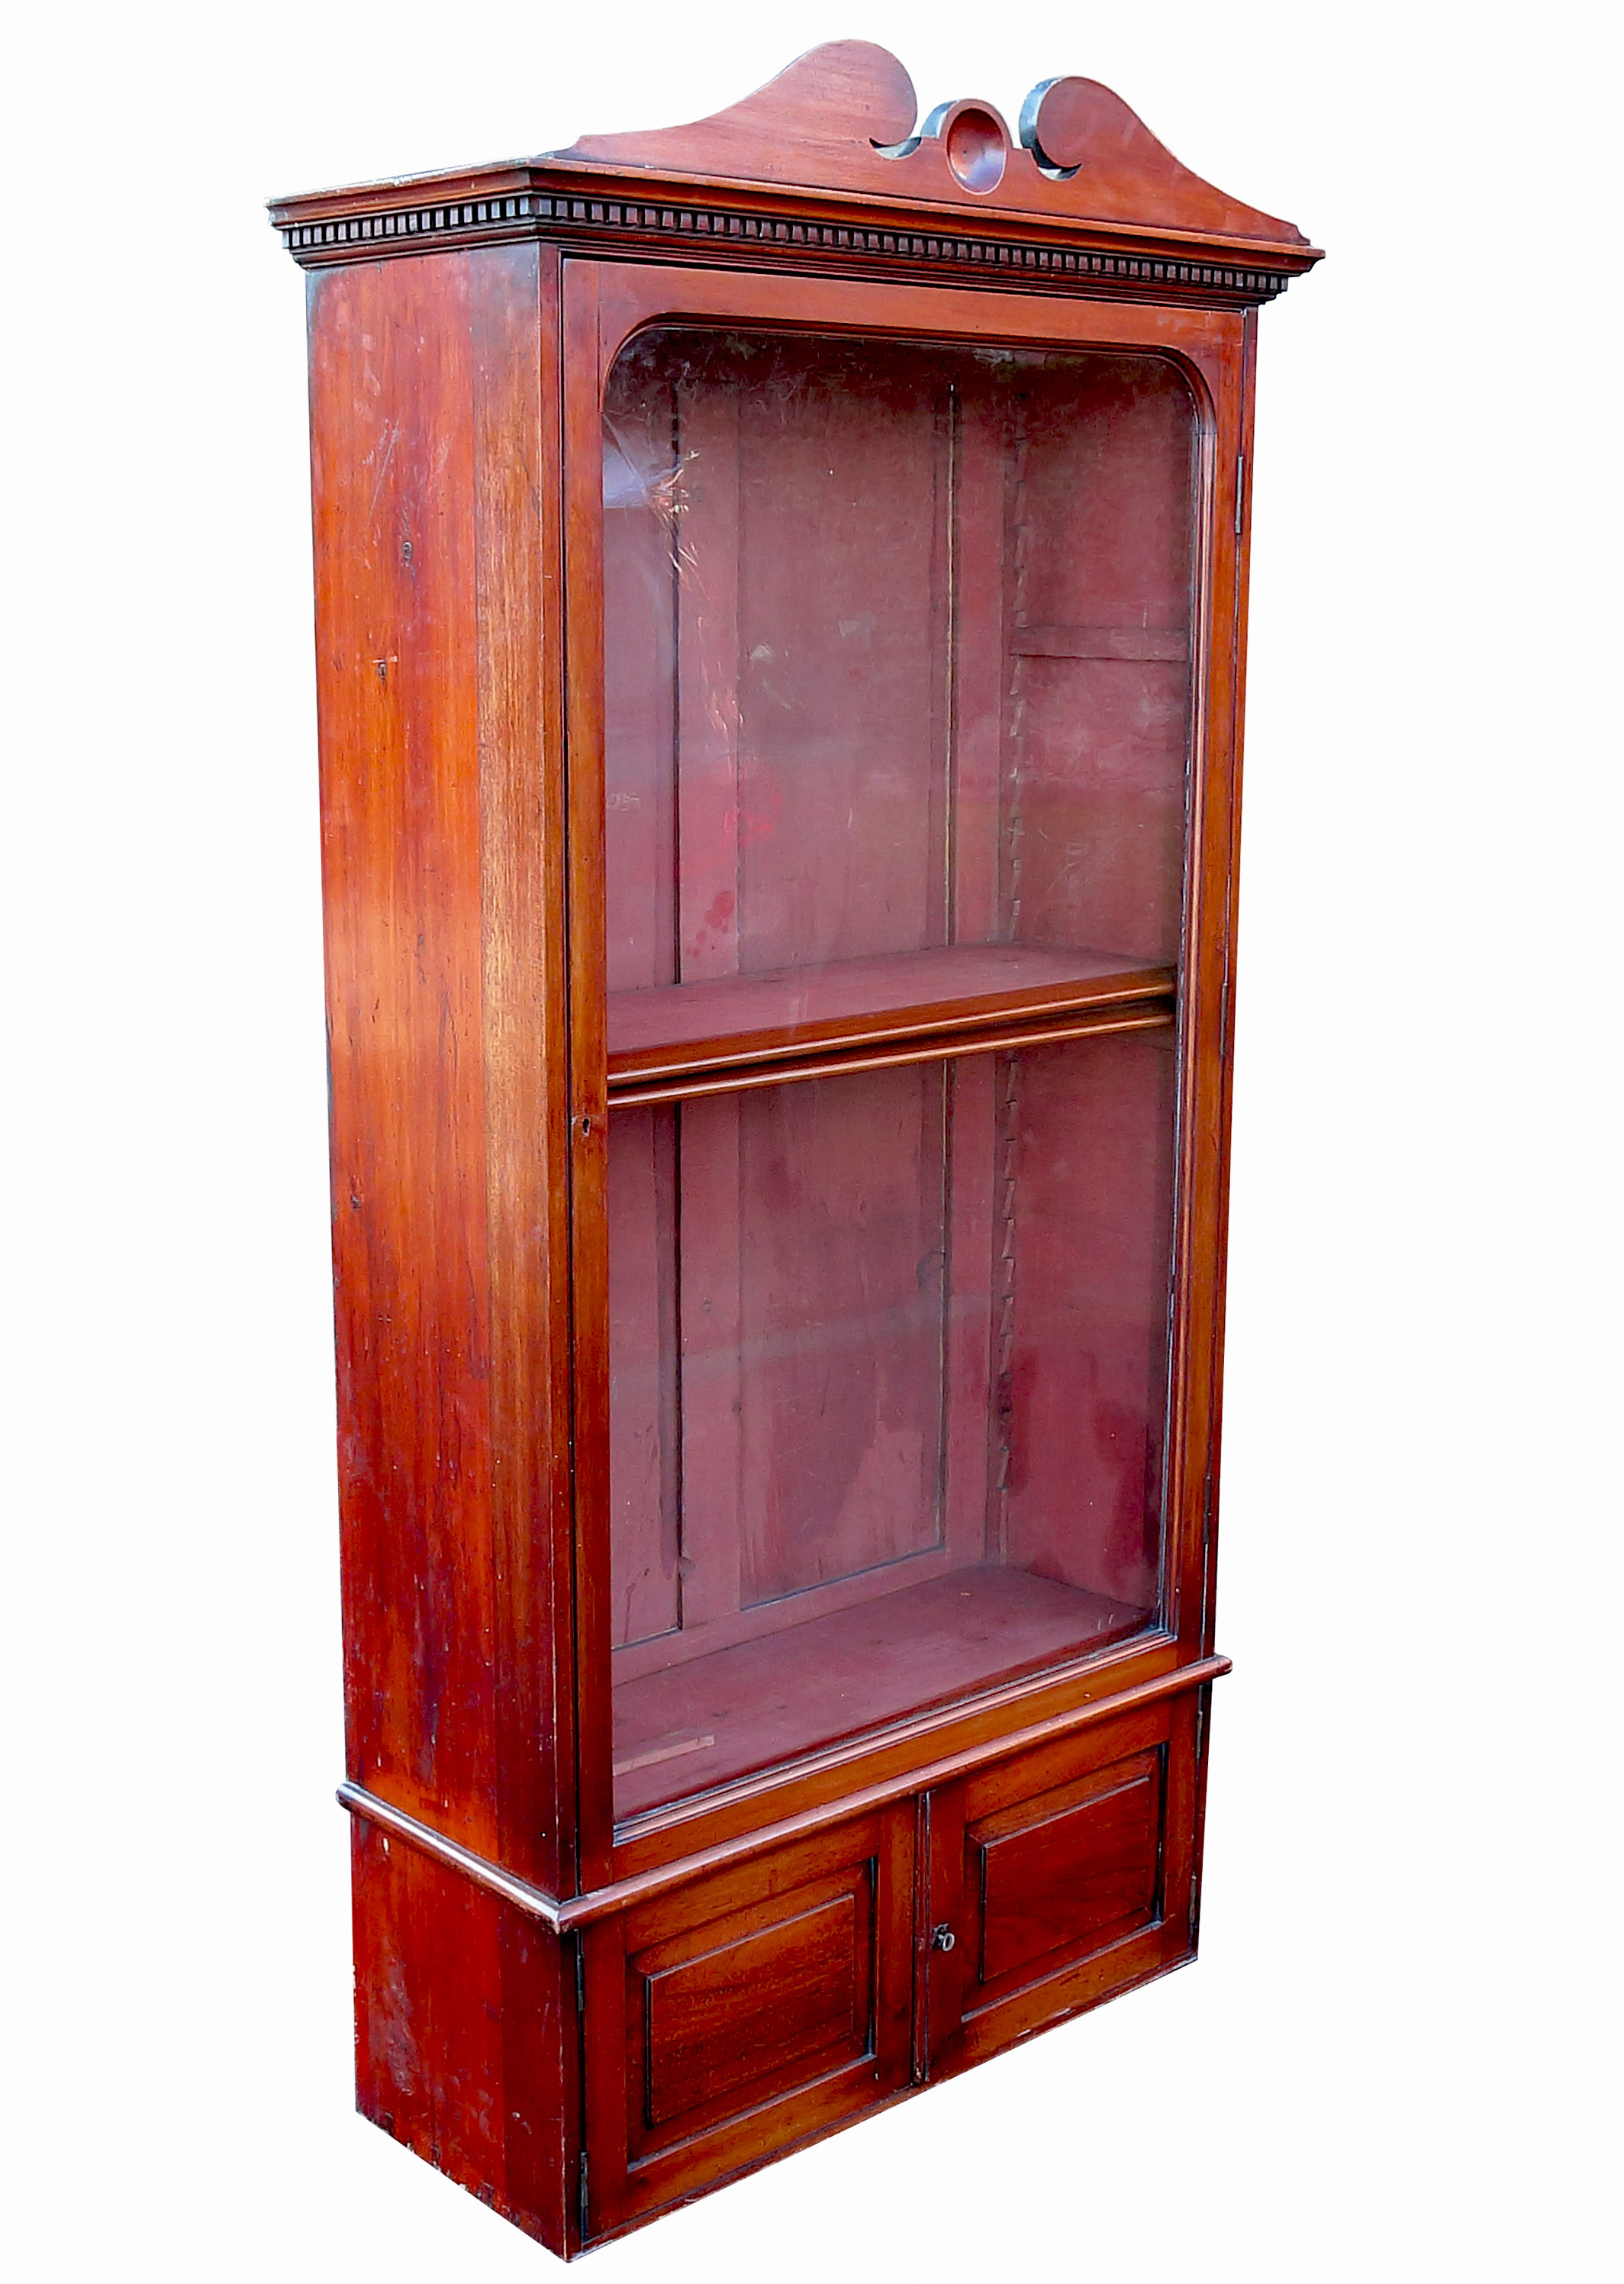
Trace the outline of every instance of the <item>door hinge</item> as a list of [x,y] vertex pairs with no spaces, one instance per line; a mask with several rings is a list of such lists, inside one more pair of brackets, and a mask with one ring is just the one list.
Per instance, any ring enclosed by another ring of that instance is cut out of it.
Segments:
[[1242,533],[1244,527],[1244,511],[1245,469],[1245,457],[1243,453],[1238,456],[1236,481],[1235,531],[1238,536]]
[[578,1934],[574,1939],[574,1967],[578,2015],[584,2020],[585,1985],[584,1936]]
[[579,2161],[578,2194],[578,2212],[579,2232],[583,2242],[589,2234],[589,2162],[587,2151],[581,2151]]

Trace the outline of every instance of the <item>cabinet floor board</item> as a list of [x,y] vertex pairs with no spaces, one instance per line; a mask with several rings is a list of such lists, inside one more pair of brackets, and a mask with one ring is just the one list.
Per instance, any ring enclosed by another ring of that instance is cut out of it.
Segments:
[[623,1682],[614,1691],[615,1809],[621,1819],[891,1721],[1122,1639],[1146,1623],[1148,1614],[1076,1587],[992,1563],[967,1567],[832,1614]]

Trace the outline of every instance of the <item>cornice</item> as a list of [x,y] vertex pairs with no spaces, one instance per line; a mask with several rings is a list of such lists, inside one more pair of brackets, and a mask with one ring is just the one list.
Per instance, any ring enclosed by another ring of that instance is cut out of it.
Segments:
[[744,103],[693,127],[584,139],[565,153],[279,199],[270,212],[293,257],[308,270],[526,239],[553,240],[569,251],[638,259],[996,283],[1000,286],[1236,306],[1268,301],[1321,257],[1293,227],[1232,199],[1181,166],[1111,91],[1083,79],[1045,81],[1027,101],[1017,144],[992,106],[966,101],[941,106],[912,134],[913,90],[895,59],[859,42],[817,49]]
[[523,187],[511,187],[516,169],[504,167],[488,188],[477,176],[458,179],[459,195],[443,196],[434,177],[423,185],[428,195],[357,198],[355,192],[278,202],[271,210],[289,253],[307,270],[532,237],[562,241],[569,250],[769,266],[997,278],[998,285],[1128,293],[1142,297],[1253,304],[1272,300],[1319,257],[1315,249],[1200,239],[1104,225],[999,231],[966,229],[961,216],[916,206],[830,214],[809,211],[805,199],[699,200],[688,186],[654,181],[558,181],[536,169]]

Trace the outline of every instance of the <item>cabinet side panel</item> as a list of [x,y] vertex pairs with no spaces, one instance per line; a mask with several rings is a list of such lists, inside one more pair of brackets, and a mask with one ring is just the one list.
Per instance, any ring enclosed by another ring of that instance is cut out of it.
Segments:
[[556,2252],[566,2251],[566,2139],[561,2077],[562,1946],[559,1938],[426,1855],[397,1844],[358,1818],[352,1835],[357,2105],[363,2115]]
[[312,426],[349,1775],[443,1831],[551,1887],[569,1877],[574,1761],[567,1639],[567,1381],[561,785],[556,509],[556,378],[544,349],[556,302],[556,260],[528,246],[356,266],[311,281]]
[[1005,1082],[1004,1133],[1010,1227],[1006,1278],[1008,1462],[1001,1501],[1006,1559],[1144,1611],[1155,1604],[1161,1522],[1176,1076],[1169,1030],[1090,1041],[1084,1051],[1038,1050],[1016,1059]]
[[364,266],[311,280],[312,434],[348,1775],[473,1848],[494,1853],[494,1685],[488,1279],[484,1169],[478,720],[469,266],[463,255]]

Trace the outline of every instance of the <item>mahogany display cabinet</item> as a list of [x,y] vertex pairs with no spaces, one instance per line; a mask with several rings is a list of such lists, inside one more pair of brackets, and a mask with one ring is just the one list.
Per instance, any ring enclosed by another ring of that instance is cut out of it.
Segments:
[[308,281],[347,1693],[361,2109],[565,2257],[1191,1959],[1196,1941],[1213,1607],[1247,489],[1256,309],[1318,258],[1298,232],[1194,177],[1097,83],[1059,78],[1033,91],[1015,135],[980,101],[917,114],[906,73],[879,49],[819,49],[753,98],[693,128],[591,138],[547,158],[281,201],[273,212]]

